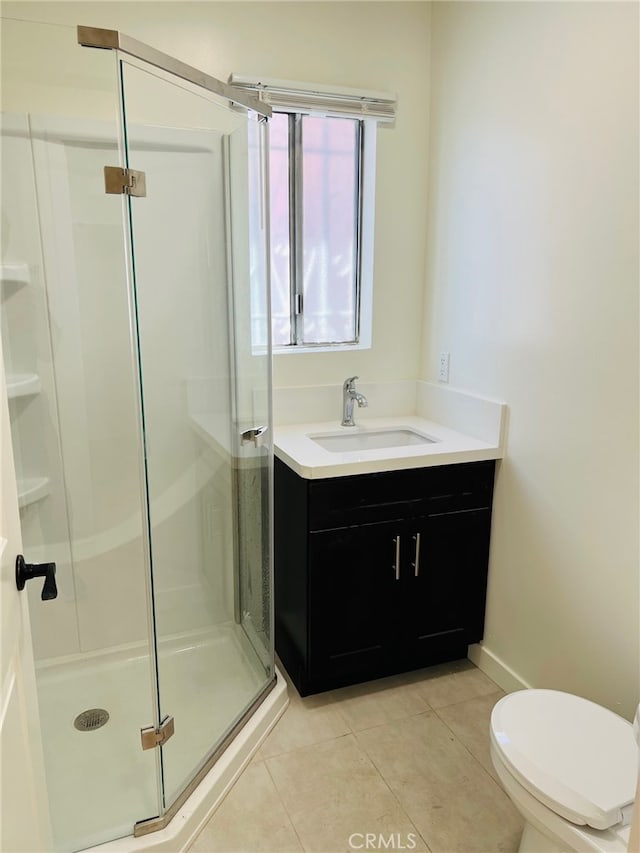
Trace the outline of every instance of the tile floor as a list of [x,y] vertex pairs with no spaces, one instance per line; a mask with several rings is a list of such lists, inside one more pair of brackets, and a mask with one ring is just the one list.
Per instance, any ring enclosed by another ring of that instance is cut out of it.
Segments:
[[517,850],[523,822],[496,781],[489,755],[488,723],[492,706],[504,693],[468,660],[456,662],[304,698],[289,684],[290,706],[191,848],[192,853],[243,853],[301,851],[348,853],[355,850],[417,850],[435,853],[494,853]]

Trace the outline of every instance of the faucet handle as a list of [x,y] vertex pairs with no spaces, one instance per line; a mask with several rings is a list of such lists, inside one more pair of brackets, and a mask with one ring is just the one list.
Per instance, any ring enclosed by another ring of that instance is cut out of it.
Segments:
[[352,390],[354,386],[354,382],[360,377],[358,376],[353,376],[344,380],[343,386],[343,390],[347,391]]

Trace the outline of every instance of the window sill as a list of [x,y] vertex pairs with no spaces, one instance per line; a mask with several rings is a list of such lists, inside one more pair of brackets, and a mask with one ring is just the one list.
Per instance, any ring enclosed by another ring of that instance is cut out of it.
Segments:
[[348,352],[371,349],[371,342],[359,342],[351,344],[315,345],[299,346],[277,347],[274,346],[272,351],[274,356],[281,355],[286,355],[310,353]]

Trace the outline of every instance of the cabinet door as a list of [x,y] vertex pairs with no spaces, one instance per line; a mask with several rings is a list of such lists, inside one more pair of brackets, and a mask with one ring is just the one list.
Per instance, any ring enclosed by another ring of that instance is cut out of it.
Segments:
[[312,681],[325,679],[336,684],[341,680],[360,681],[383,673],[388,669],[390,658],[390,640],[393,636],[400,589],[399,569],[396,565],[396,537],[400,526],[394,521],[309,534],[309,667]]
[[466,654],[466,645],[481,639],[483,630],[490,529],[490,510],[483,509],[436,515],[416,520],[408,525],[411,530],[403,542],[402,587],[406,617],[404,632],[407,654],[419,663],[426,664],[448,650],[452,657],[460,653]]

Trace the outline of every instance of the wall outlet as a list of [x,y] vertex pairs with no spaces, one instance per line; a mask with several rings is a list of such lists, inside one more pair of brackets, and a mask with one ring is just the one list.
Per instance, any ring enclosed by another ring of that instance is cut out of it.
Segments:
[[439,359],[438,380],[441,382],[448,383],[449,379],[450,352],[441,352],[439,355]]

